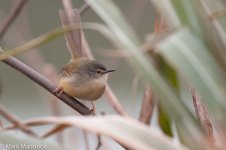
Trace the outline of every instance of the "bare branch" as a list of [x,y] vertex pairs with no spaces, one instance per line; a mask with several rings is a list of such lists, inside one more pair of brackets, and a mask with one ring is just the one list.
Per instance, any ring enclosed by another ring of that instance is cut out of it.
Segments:
[[213,131],[212,124],[209,117],[205,106],[202,102],[199,96],[196,92],[194,88],[191,88],[191,90],[193,101],[194,106],[196,114],[196,115],[202,126],[206,134],[209,138],[213,139]]
[[39,137],[30,129],[29,128],[29,127],[25,125],[14,115],[7,110],[7,109],[0,105],[0,114],[7,120],[12,123],[16,126],[23,132],[29,135],[35,137]]
[[150,120],[151,120],[155,104],[156,101],[155,101],[152,90],[151,89],[148,85],[146,85],[145,90],[143,101],[142,107],[139,118],[139,121],[143,122],[143,123],[148,125],[150,124]]
[[14,21],[20,13],[23,8],[27,2],[29,0],[21,0],[18,2],[19,1],[15,1],[16,3],[15,5],[11,10],[9,14],[5,19],[2,24],[0,30],[0,41],[2,38],[3,37],[10,26]]

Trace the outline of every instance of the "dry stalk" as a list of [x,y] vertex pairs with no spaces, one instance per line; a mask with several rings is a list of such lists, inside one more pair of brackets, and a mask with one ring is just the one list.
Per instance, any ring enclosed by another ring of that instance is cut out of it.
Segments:
[[146,85],[145,90],[143,101],[143,102],[139,118],[139,121],[143,122],[145,124],[150,125],[150,121],[152,117],[155,104],[156,101],[155,101],[152,90],[151,90],[150,86]]
[[206,134],[209,138],[209,139],[213,139],[213,129],[212,124],[209,117],[207,112],[206,107],[202,102],[200,97],[197,93],[194,88],[191,88],[191,92],[194,106],[197,118],[199,121]]

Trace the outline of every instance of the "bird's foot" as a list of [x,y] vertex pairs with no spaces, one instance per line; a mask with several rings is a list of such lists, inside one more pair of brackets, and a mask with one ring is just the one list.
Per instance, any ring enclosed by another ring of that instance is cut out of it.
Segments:
[[62,88],[58,87],[51,93],[58,95],[56,96],[61,96],[64,91]]
[[95,107],[94,107],[90,109],[89,110],[89,114],[91,115],[95,115]]
[[90,114],[91,115],[95,115],[97,113],[95,113],[96,111],[95,107],[92,101],[91,100],[92,108],[89,110]]

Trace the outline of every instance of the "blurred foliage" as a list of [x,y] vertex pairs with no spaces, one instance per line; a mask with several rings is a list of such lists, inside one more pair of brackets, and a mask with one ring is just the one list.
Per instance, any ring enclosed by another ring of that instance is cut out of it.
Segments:
[[[112,0],[85,0],[105,24],[96,23],[90,24],[83,24],[85,28],[93,29],[104,35],[116,48],[124,50],[128,55],[125,59],[137,73],[139,72],[143,80],[150,85],[158,99],[160,104],[158,108],[158,125],[162,130],[164,134],[162,135],[143,125],[130,118],[125,118],[108,116],[101,118],[96,117],[92,118],[57,118],[38,120],[46,123],[67,124],[84,128],[93,132],[97,132],[113,138],[132,148],[136,149],[140,147],[144,149],[154,148],[155,149],[186,149],[185,146],[178,147],[171,138],[176,136],[172,131],[171,123],[174,123],[179,134],[178,140],[191,149],[220,149],[225,147],[225,142],[219,139],[225,139],[225,134],[226,130],[225,125],[226,102],[225,87],[226,79],[225,75],[226,69],[226,50],[225,15],[220,17],[216,15],[215,11],[222,11],[225,7],[225,1],[221,0],[212,1],[210,0],[202,0],[198,1],[192,0],[171,0],[167,1],[163,0],[150,0],[158,13],[164,18],[166,29],[160,34],[155,35],[154,38],[148,38],[143,42],[136,33],[124,14]],[[214,124],[216,134],[214,135],[220,144],[215,145],[213,141],[210,142],[196,118],[189,107],[182,100],[182,91],[190,87],[194,87],[204,103],[207,107],[208,112]],[[151,44],[149,48],[155,50],[154,57],[147,55],[141,47],[142,43],[147,44]],[[187,83],[187,88],[179,87],[181,81]],[[19,47],[21,52],[25,49],[33,48],[31,47]],[[31,44],[33,45],[40,46],[38,42]],[[17,48],[12,51],[19,52]],[[47,41],[44,37],[42,40]]]
[[160,127],[165,134],[172,137],[173,135],[171,125],[171,119],[170,121],[169,117],[161,106],[159,103],[158,108],[158,122]]

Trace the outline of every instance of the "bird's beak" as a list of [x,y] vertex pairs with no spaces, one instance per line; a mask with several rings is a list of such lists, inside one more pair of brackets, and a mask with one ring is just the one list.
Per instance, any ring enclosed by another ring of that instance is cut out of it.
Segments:
[[108,73],[116,71],[117,70],[108,70],[104,73]]

